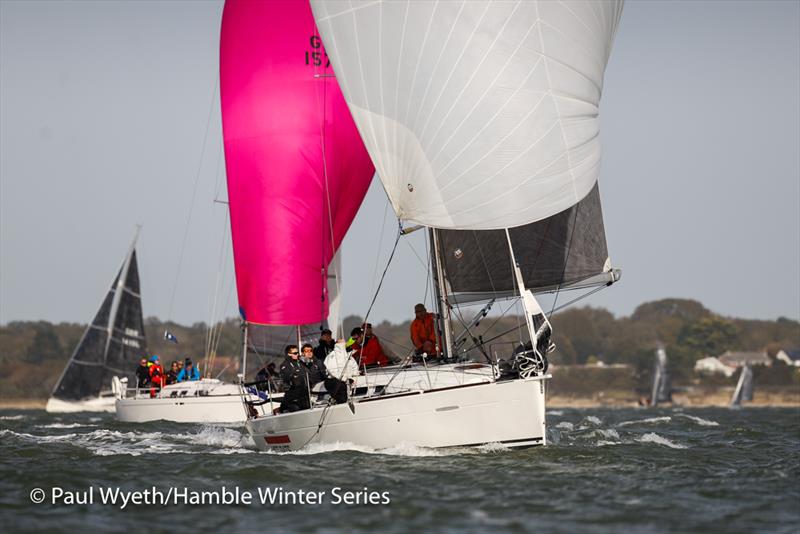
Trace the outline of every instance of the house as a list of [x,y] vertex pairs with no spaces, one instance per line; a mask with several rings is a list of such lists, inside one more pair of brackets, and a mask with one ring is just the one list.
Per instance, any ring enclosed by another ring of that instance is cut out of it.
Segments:
[[728,366],[736,368],[742,367],[746,364],[755,365],[771,366],[772,362],[766,352],[737,352],[727,351],[718,357],[719,361]]
[[696,361],[694,368],[695,372],[698,372],[712,374],[723,374],[727,377],[731,377],[736,371],[735,367],[723,364],[717,357],[707,357]]
[[784,362],[788,365],[796,367],[800,367],[800,349],[786,350],[788,349],[781,349],[776,355],[776,359]]

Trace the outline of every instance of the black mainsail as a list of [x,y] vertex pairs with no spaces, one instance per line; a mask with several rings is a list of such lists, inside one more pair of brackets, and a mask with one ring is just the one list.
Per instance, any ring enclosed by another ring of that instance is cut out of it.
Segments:
[[[596,183],[588,195],[578,203],[567,209],[543,220],[518,227],[508,229],[511,244],[526,287],[535,294],[564,289],[574,289],[611,284],[619,278],[619,270],[611,270],[604,228],[598,183]],[[451,302],[464,303],[515,296],[517,290],[509,244],[504,230],[436,230],[440,245]]]
[[56,385],[51,397],[66,402],[76,402],[99,397],[102,390],[109,388],[113,376],[132,377],[139,359],[147,355],[145,335],[140,293],[140,284],[134,238],[122,265],[91,324],[86,329]]

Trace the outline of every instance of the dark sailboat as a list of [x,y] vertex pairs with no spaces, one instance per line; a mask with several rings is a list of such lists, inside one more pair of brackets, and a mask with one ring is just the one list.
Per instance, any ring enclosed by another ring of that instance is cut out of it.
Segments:
[[139,360],[147,355],[140,292],[140,284],[135,246],[138,235],[138,229],[124,261],[92,322],[87,328],[55,386],[46,407],[47,412],[114,411],[114,396],[110,390],[113,377],[132,377]]

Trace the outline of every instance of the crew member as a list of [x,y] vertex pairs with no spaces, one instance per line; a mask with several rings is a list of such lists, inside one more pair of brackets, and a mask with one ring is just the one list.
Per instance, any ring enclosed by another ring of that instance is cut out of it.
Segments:
[[388,366],[389,360],[382,347],[378,338],[372,333],[372,325],[369,323],[364,323],[363,328],[363,338],[360,352],[359,365],[367,367],[372,366]]
[[417,303],[414,309],[415,317],[410,326],[410,336],[417,355],[424,353],[434,357],[438,356],[441,344],[436,331],[436,314],[427,312],[423,303]]
[[300,359],[301,363],[305,366],[308,374],[309,387],[313,388],[315,384],[324,381],[327,375],[323,360],[318,359],[314,355],[314,350],[311,344],[306,343],[301,348]]
[[142,358],[139,365],[136,370],[137,388],[143,388],[149,385],[150,381],[150,374],[148,362],[147,358]]
[[285,391],[280,407],[278,409],[279,413],[293,412],[310,408],[308,377],[308,372],[306,368],[299,360],[299,351],[297,345],[288,345],[285,350],[286,357],[281,366],[279,372],[284,385]]
[[335,344],[334,351],[329,354],[324,362],[328,375],[324,383],[326,389],[337,404],[347,403],[348,393],[348,384],[351,383],[353,378],[358,376],[359,372],[358,365],[352,357],[348,354],[345,341],[342,339]]
[[200,373],[198,369],[194,366],[192,360],[187,357],[184,361],[184,366],[182,370],[177,374],[177,378],[178,382],[191,381],[195,381],[200,380]]
[[165,378],[163,369],[160,364],[160,360],[157,355],[153,355],[150,360],[151,364],[149,367],[150,381],[151,386],[150,395],[151,398],[156,396],[157,390],[163,387],[165,383]]
[[332,331],[329,329],[322,329],[318,346],[314,350],[314,356],[321,361],[322,363],[329,353],[333,351],[335,344],[332,335]]

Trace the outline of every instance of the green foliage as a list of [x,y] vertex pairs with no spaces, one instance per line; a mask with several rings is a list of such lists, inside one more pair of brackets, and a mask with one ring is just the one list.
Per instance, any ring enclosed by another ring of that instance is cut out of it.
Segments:
[[738,329],[732,322],[717,316],[708,316],[692,322],[687,322],[681,330],[678,336],[678,344],[688,349],[696,360],[706,356],[716,356],[730,349],[738,347]]
[[[779,349],[800,348],[800,322],[784,318],[774,321],[744,320],[717,316],[695,301],[682,299],[665,299],[640,305],[630,317],[615,318],[608,310],[590,307],[569,309],[551,318],[557,350],[549,356],[553,363],[562,365],[597,361],[629,364],[633,368],[626,380],[640,384],[649,382],[654,367],[654,352],[659,341],[665,345],[669,358],[669,369],[675,383],[685,383],[696,378],[693,371],[695,361],[707,355],[718,355],[727,350],[757,351],[766,350],[773,358]],[[0,362],[10,371],[0,376],[0,397],[44,397],[48,395],[86,327],[76,323],[12,322],[0,327]],[[164,362],[190,357],[202,365],[210,346],[217,345],[214,375],[227,366],[229,378],[237,370],[241,352],[241,332],[239,319],[230,318],[210,329],[203,323],[184,326],[150,317],[145,322],[149,353],[160,355]],[[470,335],[484,339],[483,350],[493,358],[508,357],[514,347],[528,340],[522,318],[508,316],[499,318],[489,316]],[[373,321],[374,331],[387,351],[399,357],[407,356],[411,349],[409,331],[411,316],[409,312],[409,320],[396,324]],[[294,329],[271,327],[264,338],[263,350],[249,359],[250,366],[259,366],[267,357],[281,352],[283,346],[294,337]],[[788,381],[797,385],[800,380],[800,372],[777,364],[768,371],[757,371],[766,380],[780,384]],[[349,316],[344,319],[345,333],[364,322],[360,316]],[[164,340],[165,329],[178,336],[179,345]],[[478,361],[484,358],[481,352],[473,349],[465,353]],[[456,336],[463,330],[456,321],[454,327]],[[473,342],[468,340],[463,349],[472,349]],[[575,375],[576,385],[583,379]]]

